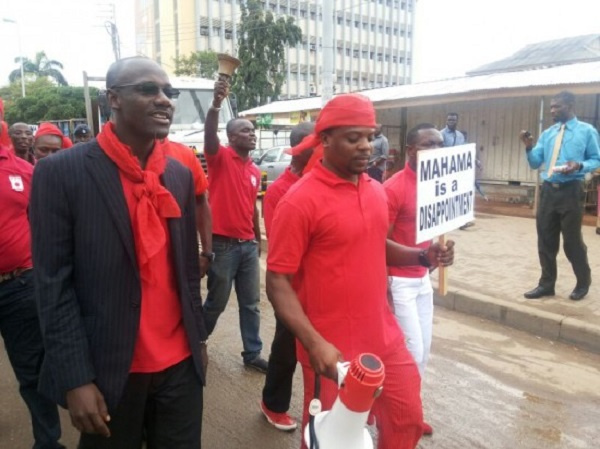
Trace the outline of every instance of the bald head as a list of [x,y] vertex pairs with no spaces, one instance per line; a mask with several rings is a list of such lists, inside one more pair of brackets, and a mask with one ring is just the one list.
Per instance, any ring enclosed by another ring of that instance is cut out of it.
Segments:
[[156,69],[162,70],[159,64],[149,58],[141,56],[135,56],[133,57],[123,58],[111,64],[106,75],[106,88],[109,89],[112,87],[130,81],[125,81],[122,79],[127,77],[131,72],[137,72],[149,67]]

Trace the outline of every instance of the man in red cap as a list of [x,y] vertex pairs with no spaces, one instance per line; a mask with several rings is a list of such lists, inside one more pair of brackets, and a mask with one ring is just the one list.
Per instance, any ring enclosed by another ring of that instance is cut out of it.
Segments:
[[43,122],[39,127],[35,135],[34,142],[34,155],[36,160],[41,159],[62,149],[70,148],[73,144],[69,138],[64,136],[63,134],[57,126],[48,122]]
[[426,251],[404,247],[386,239],[388,228],[388,208],[383,186],[366,175],[376,124],[372,102],[362,95],[348,94],[335,97],[323,108],[317,120],[314,134],[300,145],[310,147],[321,144],[324,159],[315,163],[314,168],[292,187],[278,205],[272,224],[267,276],[267,292],[278,316],[299,341],[298,358],[302,366],[304,381],[304,424],[308,421],[308,404],[314,393],[314,374],[322,375],[320,398],[325,410],[330,409],[337,395],[337,361],[350,360],[365,352],[374,353],[382,359],[386,373],[383,389],[373,408],[379,432],[378,449],[413,449],[424,432],[420,392],[420,378],[416,364],[406,348],[402,334],[389,307],[387,297],[387,265],[427,264],[447,266],[453,262],[453,242],[443,247],[434,244]]

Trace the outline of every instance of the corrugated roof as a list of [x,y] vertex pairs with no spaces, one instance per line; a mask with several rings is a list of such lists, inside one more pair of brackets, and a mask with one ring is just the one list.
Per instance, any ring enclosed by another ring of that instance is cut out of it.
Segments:
[[[567,88],[577,93],[600,93],[600,61],[566,65],[536,70],[516,72],[507,72],[457,78],[368,90],[360,92],[372,100],[376,108],[380,109],[473,100],[490,98],[511,97],[519,97],[535,95],[548,95]],[[321,97],[311,97],[293,100],[279,101],[241,112],[242,116],[254,116],[260,114],[280,114],[289,112],[319,110],[321,106]]]
[[472,75],[504,71],[512,71],[523,70],[598,60],[600,60],[600,34],[585,35],[540,42],[528,45],[524,47],[511,56],[503,59],[486,64],[466,73]]

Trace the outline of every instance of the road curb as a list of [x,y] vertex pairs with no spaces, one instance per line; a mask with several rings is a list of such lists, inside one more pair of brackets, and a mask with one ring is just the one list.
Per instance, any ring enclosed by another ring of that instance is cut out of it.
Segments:
[[435,305],[459,312],[491,320],[507,326],[528,332],[552,340],[564,342],[585,350],[600,353],[600,326],[588,323],[576,318],[549,312],[506,300],[463,289],[449,290],[446,296],[440,296],[435,290],[434,297]]

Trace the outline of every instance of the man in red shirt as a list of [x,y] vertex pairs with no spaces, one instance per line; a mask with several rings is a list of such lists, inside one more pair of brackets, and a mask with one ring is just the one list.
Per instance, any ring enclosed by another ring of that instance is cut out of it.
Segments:
[[195,220],[195,196],[193,179],[189,170],[174,159],[165,156],[162,140],[168,135],[178,91],[172,87],[166,74],[154,61],[141,57],[119,59],[109,68],[106,78],[107,96],[113,116],[94,140],[79,144],[75,151],[63,151],[36,163],[31,200],[31,214],[36,293],[46,354],[40,378],[40,391],[69,410],[73,424],[81,433],[78,449],[141,448],[144,434],[149,448],[201,448],[201,435],[207,335],[202,314],[198,244]]
[[212,215],[207,196],[208,186],[208,181],[200,162],[191,148],[183,144],[164,139],[166,155],[173,157],[190,170],[192,174],[194,182],[196,199],[196,224],[201,243],[202,251],[200,254],[200,271],[201,277],[204,277],[214,257],[212,250]]
[[220,77],[215,84],[213,101],[207,113],[204,131],[205,143],[204,151],[210,179],[209,200],[213,216],[213,248],[215,258],[209,269],[207,283],[208,293],[203,307],[206,329],[211,334],[220,315],[225,310],[234,281],[239,307],[239,317],[243,347],[242,357],[245,366],[266,373],[268,364],[261,356],[262,344],[259,333],[260,321],[259,301],[260,297],[259,266],[260,245],[261,237],[256,199],[260,183],[260,171],[247,154],[256,147],[256,139],[252,123],[244,119],[233,119],[228,122],[226,130],[230,146],[222,146],[217,135],[221,103],[228,94],[229,86],[226,77]]
[[64,448],[58,441],[61,435],[60,421],[56,405],[37,391],[39,379],[40,366],[44,357],[44,350],[34,295],[31,249],[31,242],[28,210],[33,166],[24,160],[15,156],[7,147],[0,145],[0,255],[0,332],[3,338],[5,347],[19,385],[19,391],[31,414],[34,440],[34,447],[47,449]]
[[[288,413],[291,399],[293,376],[297,362],[294,336],[276,316],[276,328],[269,358],[268,367],[262,394],[261,410],[268,422],[278,429],[286,431],[293,430],[297,427],[297,423]],[[296,151],[295,147],[300,144],[302,140],[313,132],[314,124],[310,122],[303,122],[293,128],[290,134],[290,143],[292,147],[289,151],[292,155],[290,166],[269,186],[263,199],[263,211],[266,234],[270,236],[271,224],[277,204],[294,183],[300,179],[307,163],[313,152],[312,148]]]
[[387,265],[419,264],[420,259],[427,258],[427,263],[448,265],[453,260],[452,243],[444,248],[434,244],[426,253],[400,246],[386,239],[388,224],[387,202],[383,186],[366,175],[376,123],[374,110],[370,100],[360,94],[338,95],[324,107],[317,120],[312,141],[305,139],[303,145],[314,146],[320,143],[323,148],[323,160],[291,188],[278,205],[272,225],[267,274],[267,292],[278,316],[299,341],[298,356],[304,374],[304,423],[307,423],[307,408],[314,391],[314,373],[323,375],[320,395],[324,410],[330,409],[337,395],[337,361],[351,360],[363,352],[375,353],[384,361],[386,373],[382,394],[376,401],[373,409],[379,432],[378,449],[404,449],[415,448],[423,432],[418,368],[404,344],[403,338],[387,302]]
[[33,133],[29,125],[25,123],[18,122],[11,125],[8,132],[12,143],[13,150],[17,156],[33,164],[35,160],[33,154]]
[[[433,291],[429,276],[429,268],[421,265],[389,267],[389,285],[393,300],[395,317],[404,334],[407,348],[413,356],[422,378],[429,356],[432,338],[433,312]],[[417,153],[429,149],[442,148],[444,144],[442,135],[432,124],[424,123],[411,129],[406,136],[406,150],[407,160],[405,168],[397,173],[384,183],[388,199],[389,213],[389,228],[388,237],[398,243],[413,248],[426,249],[431,245],[431,241],[416,244],[416,218],[417,182],[416,175]],[[434,432],[429,424],[424,423],[424,435],[430,435]]]

